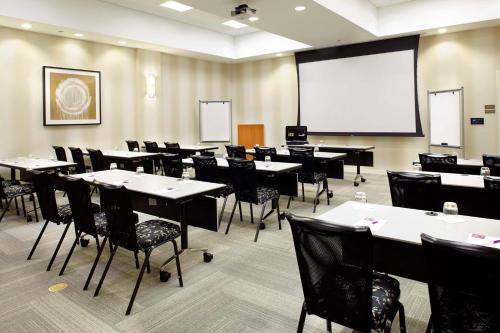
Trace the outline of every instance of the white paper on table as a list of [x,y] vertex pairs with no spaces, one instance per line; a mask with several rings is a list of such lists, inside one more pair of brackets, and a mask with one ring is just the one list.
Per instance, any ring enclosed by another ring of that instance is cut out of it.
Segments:
[[488,236],[480,234],[469,234],[466,243],[491,247],[495,248],[500,249],[500,237],[496,237]]
[[462,216],[453,215],[439,214],[439,215],[437,218],[442,221],[449,223],[457,223],[466,222],[467,220]]
[[387,222],[386,220],[370,217],[366,217],[356,223],[355,226],[367,226],[369,227],[371,231],[376,231],[383,227],[383,225]]
[[163,188],[165,189],[160,189],[154,192],[156,192],[156,194],[164,194],[177,190],[174,188]]

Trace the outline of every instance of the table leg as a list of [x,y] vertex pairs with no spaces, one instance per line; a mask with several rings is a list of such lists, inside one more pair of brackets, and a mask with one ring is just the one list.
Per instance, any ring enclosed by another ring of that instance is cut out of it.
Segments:
[[16,169],[12,168],[11,169],[11,180],[15,180],[16,178]]
[[359,186],[359,179],[361,182],[365,182],[367,180],[362,176],[361,171],[361,160],[360,155],[361,151],[357,150],[359,151],[355,151],[356,163],[356,168],[357,172],[354,181],[354,186]]

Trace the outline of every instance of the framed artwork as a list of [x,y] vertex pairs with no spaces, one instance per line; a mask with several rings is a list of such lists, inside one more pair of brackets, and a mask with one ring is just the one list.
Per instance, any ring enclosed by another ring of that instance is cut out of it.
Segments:
[[43,94],[44,98],[43,102],[44,122],[44,126],[59,125],[84,125],[101,124],[101,88],[100,71],[95,71],[63,68],[43,66]]

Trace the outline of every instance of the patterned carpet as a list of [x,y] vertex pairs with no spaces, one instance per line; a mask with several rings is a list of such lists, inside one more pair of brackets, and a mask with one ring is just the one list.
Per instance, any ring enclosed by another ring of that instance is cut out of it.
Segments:
[[[50,224],[31,261],[25,259],[43,223],[27,223],[24,218],[15,216],[15,211],[11,210],[0,224],[0,332],[240,332],[295,332],[303,298],[289,225],[284,221],[283,230],[279,231],[275,214],[268,217],[267,228],[260,233],[258,243],[252,242],[256,227],[250,223],[249,205],[244,204],[244,222],[235,219],[227,236],[223,233],[233,204],[229,201],[219,233],[192,228],[189,234],[191,247],[208,247],[214,255],[212,263],[204,263],[200,252],[184,253],[181,260],[185,288],[179,288],[174,261],[167,266],[173,277],[166,284],[159,281],[159,267],[173,252],[172,246],[167,244],[154,251],[151,260],[152,273],[145,275],[130,317],[124,315],[138,272],[135,267],[133,254],[119,249],[98,297],[92,296],[110,250],[105,250],[89,291],[81,290],[96,252],[94,239],[87,248],[77,247],[64,275],[59,278],[58,273],[75,235],[71,228],[51,271],[46,273],[46,266],[64,227]],[[353,173],[346,173],[346,180],[330,180],[330,187],[335,193],[330,207],[322,197],[316,216],[354,197],[355,191],[365,191],[369,202],[391,204],[386,175],[367,174],[368,181],[356,189],[352,184]],[[402,302],[406,308],[407,332],[424,332],[430,312],[426,285],[398,277],[402,287]],[[306,203],[299,200],[292,201],[291,212],[312,217],[312,202],[314,187],[306,185]],[[326,332],[325,321],[308,315],[304,332]],[[53,293],[48,291],[49,286],[61,282],[67,283],[69,288]],[[334,332],[352,331],[334,324]],[[287,197],[280,200],[282,211],[286,208]],[[67,200],[58,194],[58,201],[63,204]],[[398,332],[398,320],[393,326],[393,332]],[[254,209],[255,217],[259,210]],[[149,217],[142,215],[141,220]]]

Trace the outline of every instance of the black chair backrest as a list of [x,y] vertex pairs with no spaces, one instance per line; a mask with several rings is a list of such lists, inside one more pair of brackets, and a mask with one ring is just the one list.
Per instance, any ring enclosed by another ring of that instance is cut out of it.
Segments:
[[129,151],[140,151],[140,149],[138,141],[130,140],[126,140],[126,141],[128,148]]
[[314,147],[290,147],[289,150],[291,161],[295,163],[302,163],[302,168],[298,171],[300,180],[310,184],[315,182],[314,172],[315,172]]
[[417,173],[405,172],[397,172],[387,171],[392,201],[392,206],[434,211],[441,211],[442,207],[442,203],[439,195],[441,186],[441,176],[439,175]]
[[448,241],[435,238],[422,233],[421,237],[423,249],[427,264],[428,278],[428,285],[432,316],[433,332],[500,332],[500,308],[499,304],[500,294],[500,251],[489,247]]
[[70,151],[72,156],[73,162],[77,164],[75,168],[76,173],[78,174],[85,173],[86,171],[84,159],[82,150],[80,148],[74,147],[70,147],[68,148]]
[[183,168],[182,159],[180,155],[178,154],[162,154],[161,157],[161,161],[164,171],[164,175],[168,177],[182,178]]
[[61,222],[61,218],[58,212],[57,201],[56,201],[54,184],[52,176],[48,173],[44,171],[39,171],[33,170],[31,173],[33,182],[37,196],[38,201],[43,218],[52,222],[59,223]]
[[104,185],[99,185],[99,190],[102,204],[101,208],[105,211],[107,222],[107,226],[111,243],[122,247],[134,252],[138,251],[137,237],[136,232],[135,225],[138,221],[133,211],[131,197],[129,191],[124,187],[119,187]]
[[109,169],[106,165],[105,159],[103,154],[101,150],[91,149],[87,148],[91,162],[93,171],[95,172],[97,171],[101,171]]
[[487,194],[486,195],[487,208],[488,217],[494,219],[500,219],[500,210],[498,205],[500,204],[500,180],[492,177],[484,177],[484,186]]
[[164,142],[165,146],[165,150],[167,153],[174,154],[180,154],[180,147],[179,143],[173,142]]
[[488,167],[490,170],[490,175],[493,176],[500,176],[500,156],[498,155],[491,155],[483,154],[483,166]]
[[419,153],[419,160],[423,171],[440,172],[446,172],[451,173],[456,172],[457,160],[457,156],[449,155],[445,154],[423,153]]
[[76,230],[82,231],[84,233],[92,236],[97,237],[97,232],[95,224],[94,215],[91,198],[89,184],[80,178],[64,177],[65,190],[68,196],[68,200],[71,208],[73,220],[75,225]]
[[242,145],[225,145],[228,157],[233,158],[238,158],[245,159],[246,157],[246,150],[244,146]]
[[230,175],[232,184],[235,192],[236,200],[241,201],[253,203],[258,203],[257,190],[257,176],[255,162],[250,160],[245,160],[237,158],[228,158],[227,160],[229,165]]
[[264,161],[266,156],[270,156],[271,157],[271,161],[276,161],[277,153],[277,152],[276,148],[272,147],[256,147],[258,146],[254,147],[255,151],[255,159],[259,161]]
[[307,312],[362,332],[370,331],[372,311],[373,257],[373,244],[372,235],[368,227],[353,227],[328,223],[316,219],[299,217],[287,212],[286,217],[290,223]]
[[150,153],[157,153],[159,152],[159,148],[157,143],[152,141],[144,141],[145,147],[146,147],[146,151]]
[[53,146],[53,148],[55,152],[57,160],[62,161],[67,161],[67,158],[66,153],[64,148],[60,146]]
[[221,181],[217,162],[216,158],[212,156],[192,156],[195,172],[195,176],[197,180],[216,183]]

